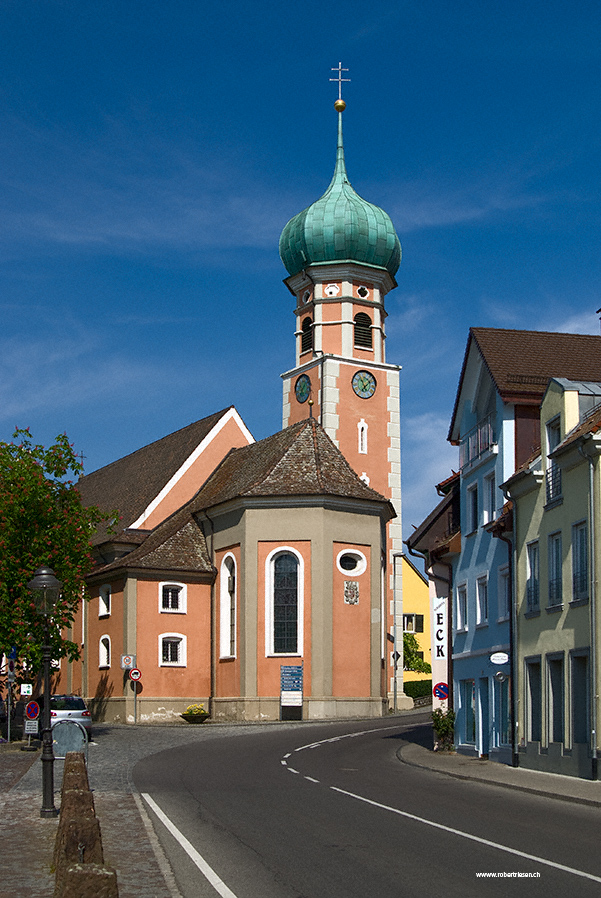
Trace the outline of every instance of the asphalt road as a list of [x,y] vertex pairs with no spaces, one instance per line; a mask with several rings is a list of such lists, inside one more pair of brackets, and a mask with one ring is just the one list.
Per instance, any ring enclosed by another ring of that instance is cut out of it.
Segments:
[[[239,730],[235,739],[225,735],[166,750],[141,760],[133,769],[134,786],[151,800],[150,813],[184,898],[233,898],[353,898],[439,894],[447,896],[502,896],[515,893],[550,898],[574,891],[584,898],[601,895],[601,826],[597,809],[456,779],[406,766],[396,757],[404,734],[427,739],[430,732],[422,717],[407,717],[400,723],[387,720],[252,729],[247,739]],[[156,808],[166,815],[164,824],[155,816]],[[502,874],[494,879],[477,876],[483,873]],[[182,846],[183,838],[189,840],[188,852]]]

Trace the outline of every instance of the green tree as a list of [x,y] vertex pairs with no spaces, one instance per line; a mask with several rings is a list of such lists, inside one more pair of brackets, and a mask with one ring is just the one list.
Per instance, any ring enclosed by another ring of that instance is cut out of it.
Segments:
[[429,663],[424,661],[420,654],[420,648],[416,637],[413,633],[407,632],[403,632],[403,661],[405,670],[414,671],[422,673],[431,673],[431,667]]
[[79,653],[78,644],[65,638],[62,632],[72,624],[78,606],[84,597],[85,575],[91,568],[90,538],[103,516],[96,507],[84,508],[77,487],[68,475],[78,476],[83,470],[66,435],[59,435],[49,448],[34,444],[29,429],[15,431],[12,443],[0,442],[0,654],[16,646],[18,675],[25,669],[37,673],[41,664],[41,648],[44,638],[44,621],[37,613],[26,585],[40,566],[49,565],[64,586],[53,616],[50,636],[53,658],[75,659]]

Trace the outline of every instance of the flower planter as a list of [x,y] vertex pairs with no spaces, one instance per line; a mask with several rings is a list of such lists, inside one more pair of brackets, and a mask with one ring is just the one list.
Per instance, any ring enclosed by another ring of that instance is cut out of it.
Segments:
[[199,714],[188,714],[184,713],[180,715],[186,722],[193,724],[201,724],[205,722],[209,717],[209,713]]

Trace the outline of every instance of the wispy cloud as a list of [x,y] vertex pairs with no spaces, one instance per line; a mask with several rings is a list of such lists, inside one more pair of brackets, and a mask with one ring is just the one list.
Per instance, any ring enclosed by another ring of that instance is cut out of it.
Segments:
[[449,419],[439,414],[427,412],[404,420],[402,429],[403,503],[403,529],[406,534],[410,533],[413,526],[419,525],[440,500],[434,486],[448,477],[452,469],[457,469],[458,459],[458,450],[446,441]]

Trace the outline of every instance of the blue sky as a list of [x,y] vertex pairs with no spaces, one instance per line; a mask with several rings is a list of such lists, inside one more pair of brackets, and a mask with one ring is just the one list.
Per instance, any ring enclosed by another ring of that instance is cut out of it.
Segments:
[[10,439],[14,426],[30,426],[35,440],[46,443],[65,430],[90,471],[214,411],[234,403],[257,440],[281,427],[281,374],[294,365],[293,309],[278,254],[278,237],[287,220],[323,194],[333,172],[336,140],[335,85],[328,81],[339,61],[349,68],[344,119],[347,170],[355,190],[390,213],[404,248],[397,289],[387,298],[387,361],[402,364],[404,530],[420,522],[438,500],[433,485],[457,465],[457,451],[445,441],[469,326],[599,333],[600,286],[601,4],[533,0],[503,3],[384,0],[301,3],[180,0],[4,0],[0,5],[0,112],[0,439]]

